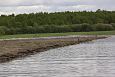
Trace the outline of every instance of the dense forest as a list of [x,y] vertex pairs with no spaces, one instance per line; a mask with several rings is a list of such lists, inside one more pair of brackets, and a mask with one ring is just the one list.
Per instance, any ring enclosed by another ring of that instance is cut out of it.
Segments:
[[69,32],[75,32],[92,31],[104,31],[115,30],[115,11],[110,11],[100,10],[100,9],[94,12],[92,11],[86,11],[70,12],[68,11],[64,12],[60,12],[50,13],[45,12],[25,14],[13,15],[15,14],[9,15],[1,15],[0,18],[0,35],[11,34],[21,34],[44,33],[52,33]]

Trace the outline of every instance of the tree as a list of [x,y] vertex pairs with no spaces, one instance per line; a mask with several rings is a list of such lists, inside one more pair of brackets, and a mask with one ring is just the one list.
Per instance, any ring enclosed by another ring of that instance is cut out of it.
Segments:
[[86,11],[70,12],[69,11],[63,12],[46,13],[41,12],[39,13],[22,14],[17,15],[11,14],[13,15],[1,15],[0,18],[0,33],[3,34],[19,34],[36,33],[44,33],[65,32],[69,32],[74,31],[72,32],[89,31],[97,31],[112,30],[114,29],[115,31],[115,11],[108,11],[99,9],[95,12],[91,11]]

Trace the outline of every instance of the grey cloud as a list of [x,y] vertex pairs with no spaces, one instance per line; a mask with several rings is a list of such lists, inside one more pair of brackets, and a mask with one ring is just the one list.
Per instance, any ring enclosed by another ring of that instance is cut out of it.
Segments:
[[[55,6],[53,5],[58,6],[73,6],[79,4],[79,2],[75,1],[69,1],[65,0],[67,1],[61,0],[18,0],[14,1],[8,0],[4,0],[6,1],[0,1],[0,6],[3,7],[10,7],[23,6],[33,6],[38,5],[51,6]],[[9,2],[10,1],[12,2]],[[17,1],[17,2],[16,3],[16,1]],[[7,3],[8,2],[10,3]]]
[[44,11],[48,12],[63,11],[70,11],[85,10],[95,10],[99,9],[110,10],[115,10],[114,6],[115,7],[114,3],[115,5],[115,0],[1,0],[0,3],[0,14],[7,14],[16,13],[14,14],[24,13],[39,12],[43,11],[46,12]]

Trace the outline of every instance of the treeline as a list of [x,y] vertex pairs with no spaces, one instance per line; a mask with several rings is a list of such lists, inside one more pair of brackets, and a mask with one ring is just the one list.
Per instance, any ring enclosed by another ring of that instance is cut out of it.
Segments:
[[0,27],[0,34],[3,35],[8,34],[6,35],[17,34],[28,34],[43,33],[55,33],[70,32],[82,32],[97,31],[108,31],[115,30],[115,23],[109,24],[104,24],[100,23],[91,25],[92,24],[82,23],[84,24],[80,24],[68,25],[50,25],[36,26],[27,26],[19,28],[20,27],[10,27],[10,28],[3,26]]
[[41,33],[54,33],[65,32],[69,32],[92,31],[102,31],[115,30],[115,11],[110,11],[100,10],[100,9],[95,12],[90,11],[74,12],[68,12],[70,11],[64,12],[48,13],[37,13],[25,14],[13,15],[15,14],[9,15],[1,15],[0,18],[0,35],[9,34],[20,34]]

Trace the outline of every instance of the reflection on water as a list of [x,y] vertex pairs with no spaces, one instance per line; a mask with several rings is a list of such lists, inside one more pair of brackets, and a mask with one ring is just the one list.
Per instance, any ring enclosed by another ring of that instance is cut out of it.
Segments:
[[115,77],[115,36],[108,38],[90,42],[88,43],[84,43],[77,45],[70,46],[61,48],[55,49],[40,53],[41,54],[34,55],[30,57],[26,58],[22,60],[16,60],[12,62],[3,64],[0,64],[0,77]]

